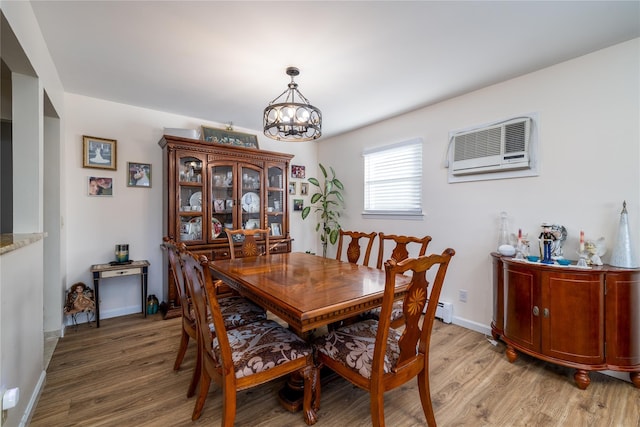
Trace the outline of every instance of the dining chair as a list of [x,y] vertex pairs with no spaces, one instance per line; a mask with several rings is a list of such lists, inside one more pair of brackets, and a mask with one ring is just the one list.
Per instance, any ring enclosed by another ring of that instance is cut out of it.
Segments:
[[[377,264],[376,266],[379,270],[383,268],[383,261],[385,258],[385,241],[395,244],[391,253],[390,258],[400,262],[410,257],[408,246],[419,246],[417,256],[419,257],[425,255],[427,247],[432,239],[431,236],[425,236],[421,238],[412,236],[397,235],[385,234],[381,232],[378,234],[379,240]],[[391,317],[391,327],[396,328],[401,327],[404,321],[403,305],[401,301],[396,301],[393,306]],[[378,319],[380,315],[380,307],[365,313],[364,317]]]
[[[212,280],[208,259],[202,254],[197,261],[193,255],[186,254],[182,256],[185,267],[185,275],[188,288],[191,294],[196,314],[197,327],[201,337],[202,367],[199,390],[192,416],[194,421],[200,418],[212,379],[222,388],[222,416],[221,425],[227,427],[233,426],[236,413],[236,395],[238,391],[254,387],[280,377],[296,372],[302,375],[304,382],[303,415],[306,423],[310,426],[317,421],[315,410],[318,400],[315,396],[315,390],[317,371],[314,364],[311,346],[295,334],[273,320],[264,320],[230,329],[226,327],[216,289],[221,282]],[[211,314],[215,336],[210,333],[207,313]]]
[[[336,257],[337,260],[341,260],[342,256],[342,250],[345,238],[350,238],[346,251],[347,261],[357,265],[362,253],[362,246],[366,245],[361,265],[368,266],[371,252],[374,240],[377,234],[376,232],[368,233],[353,231],[346,231],[342,229],[339,229],[339,236]],[[361,239],[364,241],[361,243]]]
[[[370,409],[373,427],[384,427],[384,393],[404,384],[414,377],[417,377],[420,399],[428,426],[436,427],[436,422],[430,394],[429,377],[429,349],[432,330],[438,301],[449,263],[456,252],[449,247],[441,255],[435,254],[398,261],[391,259],[385,262],[385,287],[382,305],[381,317],[378,321],[369,319],[336,329],[314,340],[317,368],[327,367],[360,388],[367,390],[370,394]],[[411,272],[412,278],[403,301],[406,308],[406,326],[402,333],[390,327],[392,306],[394,301],[396,275]],[[432,268],[437,268],[430,294],[428,294],[429,283],[426,276]],[[316,384],[317,392],[320,396],[320,385]],[[426,305],[426,314],[421,316]]]
[[[267,257],[270,253],[269,240],[270,228],[264,229],[237,229],[235,230],[225,229],[229,244],[230,250],[230,258],[234,259],[239,256],[244,257],[248,257],[266,255]],[[261,238],[264,242],[264,251],[258,246],[258,242]],[[241,242],[240,248],[238,250],[235,245],[237,242]],[[241,236],[239,238],[233,236]]]
[[[180,301],[181,309],[182,328],[180,344],[173,369],[178,371],[186,353],[190,338],[198,342],[198,333],[196,329],[196,317],[193,308],[190,295],[186,286],[183,264],[182,255],[188,252],[185,243],[177,243],[168,237],[163,237],[163,246],[167,251],[169,263]],[[220,299],[225,322],[228,328],[239,326],[256,321],[266,319],[266,311],[248,300],[236,295],[228,295]],[[201,363],[201,355],[199,345],[197,349],[195,367],[187,393],[187,397],[193,396],[200,377]]]

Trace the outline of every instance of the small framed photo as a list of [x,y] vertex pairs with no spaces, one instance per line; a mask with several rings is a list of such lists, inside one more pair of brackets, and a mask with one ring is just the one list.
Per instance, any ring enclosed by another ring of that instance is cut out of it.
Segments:
[[228,130],[211,128],[202,126],[202,138],[206,141],[216,144],[231,145],[257,149],[259,149],[257,135],[255,135],[238,132]]
[[293,178],[297,178],[304,179],[305,177],[305,166],[295,165],[291,165],[291,177]]
[[113,196],[113,179],[106,177],[98,177],[90,176],[87,181],[88,195],[91,196]]
[[296,193],[296,182],[290,182],[288,188],[288,193],[291,195],[295,195]]
[[304,207],[303,199],[295,199],[293,200],[294,204],[294,211],[301,211],[305,208]]
[[128,162],[128,175],[127,186],[132,187],[140,187],[151,188],[151,164],[141,163]]
[[301,183],[300,194],[304,196],[308,194],[308,183]]
[[214,202],[214,210],[216,213],[220,213],[225,212],[225,200],[221,199],[215,199]]
[[281,227],[280,223],[273,223],[271,224],[270,225],[271,231],[271,235],[274,236],[280,236],[281,234]]
[[116,162],[116,140],[100,138],[89,136],[83,136],[83,168],[90,168],[116,170],[117,165]]

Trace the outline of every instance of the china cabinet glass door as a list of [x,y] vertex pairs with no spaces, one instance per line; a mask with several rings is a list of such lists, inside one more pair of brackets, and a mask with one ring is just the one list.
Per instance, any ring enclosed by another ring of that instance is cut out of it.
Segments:
[[208,239],[217,239],[222,238],[226,239],[225,229],[233,229],[237,228],[236,221],[237,202],[235,182],[234,176],[236,172],[233,162],[226,164],[217,164],[211,167],[211,188],[210,206],[211,218],[211,234]]
[[203,240],[203,217],[205,208],[203,205],[203,159],[191,155],[187,156],[179,155],[177,168],[178,178],[178,201],[177,199],[179,213],[178,220],[179,240],[185,242],[198,242]]
[[267,193],[267,213],[266,218],[271,231],[271,236],[280,236],[284,235],[286,228],[284,222],[284,212],[286,209],[285,203],[286,203],[284,188],[285,177],[283,168],[279,166],[268,166],[267,171],[267,178],[268,182]]
[[239,174],[240,180],[240,210],[241,214],[240,219],[240,226],[244,229],[255,229],[263,227],[262,220],[262,208],[263,204],[262,195],[262,170],[257,168],[246,165],[241,165]]

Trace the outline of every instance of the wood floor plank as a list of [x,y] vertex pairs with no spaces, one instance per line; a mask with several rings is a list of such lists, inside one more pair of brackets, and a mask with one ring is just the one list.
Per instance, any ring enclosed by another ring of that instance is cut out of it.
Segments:
[[[196,422],[190,421],[195,398],[187,399],[186,392],[195,360],[195,344],[190,344],[180,372],[172,369],[180,338],[180,319],[161,320],[159,316],[130,315],[102,321],[99,329],[81,325],[75,330],[71,329],[58,343],[48,368],[46,384],[31,421],[31,427],[83,426],[99,427],[132,426],[138,427],[219,425],[222,405],[220,389],[213,383],[201,418]],[[573,370],[549,364],[521,354],[513,365],[504,357],[504,345],[492,346],[483,335],[467,329],[437,321],[434,327],[430,358],[431,390],[438,426],[456,426],[633,427],[640,427],[640,391],[627,382],[597,373],[591,373],[592,384],[586,390],[578,390],[573,381]],[[323,386],[318,426],[370,426],[369,395],[340,378]],[[305,426],[301,413],[289,413],[278,404],[276,395],[284,379],[238,393],[236,426]],[[384,395],[386,425],[391,427],[422,426],[425,422],[415,380]]]

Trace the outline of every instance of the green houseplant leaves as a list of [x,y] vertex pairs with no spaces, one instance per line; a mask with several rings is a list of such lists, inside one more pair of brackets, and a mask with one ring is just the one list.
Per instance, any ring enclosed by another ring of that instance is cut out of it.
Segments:
[[320,233],[320,237],[323,249],[323,257],[326,257],[327,247],[328,242],[335,244],[338,238],[339,234],[340,225],[338,221],[340,217],[340,212],[344,205],[344,198],[342,194],[344,187],[340,180],[336,176],[335,171],[330,167],[331,176],[330,180],[324,165],[318,164],[323,176],[322,184],[318,179],[311,177],[308,180],[316,189],[312,195],[310,202],[311,206],[305,207],[302,212],[302,216],[303,220],[307,218],[312,210],[320,214],[318,220],[315,230]]

